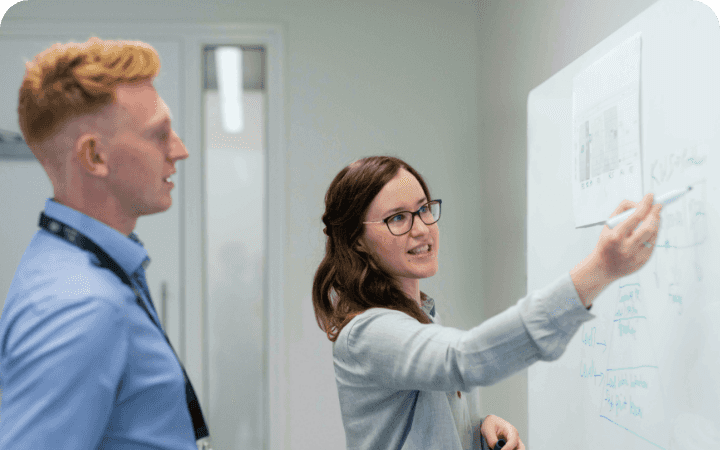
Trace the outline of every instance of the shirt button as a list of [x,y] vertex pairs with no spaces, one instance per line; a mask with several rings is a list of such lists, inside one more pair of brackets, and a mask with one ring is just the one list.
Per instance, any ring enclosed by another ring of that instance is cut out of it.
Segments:
[[458,398],[461,398],[461,392],[459,391],[457,391]]

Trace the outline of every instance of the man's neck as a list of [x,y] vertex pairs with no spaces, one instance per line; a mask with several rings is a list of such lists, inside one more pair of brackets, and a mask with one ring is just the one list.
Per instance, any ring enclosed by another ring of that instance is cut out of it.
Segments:
[[112,228],[126,236],[131,234],[135,227],[137,219],[135,218],[122,220],[116,212],[116,205],[106,203],[102,205],[91,203],[87,201],[74,201],[60,195],[56,195],[52,200],[58,203],[73,209],[90,217]]

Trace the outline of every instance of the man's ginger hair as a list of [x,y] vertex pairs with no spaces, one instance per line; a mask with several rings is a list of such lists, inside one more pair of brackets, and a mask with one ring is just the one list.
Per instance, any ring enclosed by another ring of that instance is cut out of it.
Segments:
[[64,125],[76,118],[95,115],[115,101],[115,88],[120,84],[142,82],[155,77],[160,71],[159,55],[150,45],[137,41],[105,41],[94,37],[83,43],[56,44],[36,56],[33,61],[26,63],[26,72],[19,93],[18,115],[20,128],[26,142],[38,160],[46,167],[60,168],[63,164],[65,149],[42,145],[54,138]]

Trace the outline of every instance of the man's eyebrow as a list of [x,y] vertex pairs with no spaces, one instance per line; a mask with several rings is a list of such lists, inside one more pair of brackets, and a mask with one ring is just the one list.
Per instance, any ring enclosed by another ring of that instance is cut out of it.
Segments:
[[[388,211],[383,215],[385,216],[392,215],[393,213],[405,210],[404,207],[397,207],[393,209]],[[416,206],[420,206],[422,204],[428,202],[427,197],[423,197],[423,198],[417,201]]]

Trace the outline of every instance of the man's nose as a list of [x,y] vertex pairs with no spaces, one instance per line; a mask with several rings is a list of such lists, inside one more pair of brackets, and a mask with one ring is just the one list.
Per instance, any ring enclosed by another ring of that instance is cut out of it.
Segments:
[[188,158],[189,154],[183,142],[177,135],[173,130],[173,134],[175,137],[175,141],[173,144],[170,156],[170,159],[175,160],[182,160]]

